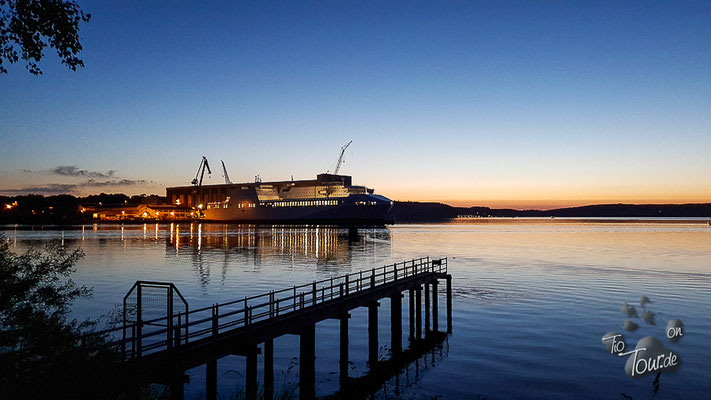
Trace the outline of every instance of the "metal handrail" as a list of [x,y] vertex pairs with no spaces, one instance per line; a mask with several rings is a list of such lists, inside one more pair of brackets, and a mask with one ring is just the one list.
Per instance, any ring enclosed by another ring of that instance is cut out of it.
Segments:
[[[290,313],[301,312],[313,306],[367,291],[404,278],[431,273],[447,273],[447,258],[431,260],[428,256],[407,261],[315,281],[310,283],[273,291],[196,309],[181,313],[128,324],[124,326],[90,333],[92,335],[110,335],[122,331],[132,333],[108,344],[122,346],[124,358],[131,359],[160,350],[182,345],[203,338],[218,334],[228,328],[248,327],[252,324]],[[160,329],[142,333],[136,337],[137,326],[155,325],[161,321],[165,322]],[[167,333],[167,340],[147,340]],[[177,317],[178,322],[171,325],[167,321],[175,321]],[[170,332],[168,326],[172,326],[173,332]]]

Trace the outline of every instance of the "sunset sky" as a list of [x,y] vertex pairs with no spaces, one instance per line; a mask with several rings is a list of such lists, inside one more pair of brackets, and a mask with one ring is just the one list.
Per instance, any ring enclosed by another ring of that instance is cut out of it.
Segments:
[[208,157],[214,174],[205,183],[223,183],[220,160],[225,160],[232,181],[252,181],[258,173],[263,180],[310,179],[332,167],[343,144],[353,139],[341,171],[393,200],[430,200],[462,205],[526,208],[545,208],[605,202],[711,202],[711,2],[629,2],[471,1],[412,2],[338,1],[305,2],[77,1],[93,20],[82,27],[84,69],[74,72],[61,65],[50,48],[41,63],[45,75],[35,77],[26,72],[23,64],[8,66],[9,74],[0,77],[0,193],[165,193],[165,186],[190,184],[203,154]]

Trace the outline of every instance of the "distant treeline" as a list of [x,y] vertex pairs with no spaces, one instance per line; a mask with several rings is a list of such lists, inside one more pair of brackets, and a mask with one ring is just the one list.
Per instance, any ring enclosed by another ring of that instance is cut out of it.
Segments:
[[502,217],[608,217],[612,218],[627,217],[711,217],[711,203],[687,204],[610,204],[594,205],[546,210],[530,210],[494,209],[487,207],[456,207],[440,203],[431,202],[427,203],[419,202],[402,202],[396,201],[392,209],[392,213],[396,222],[411,221],[428,221],[455,218],[459,216]]
[[[455,218],[459,216],[502,217],[678,217],[711,217],[711,203],[689,204],[612,204],[594,205],[546,210],[529,210],[497,209],[486,207],[457,207],[435,202],[407,202],[395,201],[392,211],[395,222],[434,221]],[[16,223],[29,224],[72,224],[92,221],[92,215],[81,212],[82,206],[156,204],[164,203],[166,198],[156,195],[103,194],[81,197],[67,195],[45,196],[40,195],[0,196],[0,224]]]
[[84,197],[77,197],[70,195],[60,195],[48,196],[38,195],[0,196],[0,224],[16,223],[27,224],[72,224],[88,222],[92,220],[92,214],[81,213],[82,206],[98,206],[150,204],[157,204],[163,202],[165,198],[155,195],[138,195],[130,196],[123,194],[108,194],[103,193],[96,195],[91,195]]

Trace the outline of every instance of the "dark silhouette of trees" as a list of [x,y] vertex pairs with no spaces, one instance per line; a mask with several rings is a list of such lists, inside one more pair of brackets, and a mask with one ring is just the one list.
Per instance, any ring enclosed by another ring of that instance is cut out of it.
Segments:
[[120,361],[120,355],[108,345],[104,335],[86,335],[87,331],[95,327],[96,321],[78,321],[67,319],[72,301],[90,295],[90,289],[75,284],[70,278],[77,261],[84,255],[80,249],[70,251],[54,242],[41,250],[31,249],[21,255],[12,252],[6,239],[0,236],[0,337],[0,391],[6,399],[23,398],[111,398],[121,392],[121,381],[104,379]]
[[88,22],[92,16],[83,12],[75,1],[59,0],[0,0],[0,74],[8,72],[2,63],[7,62],[11,64],[23,60],[26,64],[26,69],[32,74],[36,75],[43,74],[38,64],[42,58],[46,47],[50,47],[55,49],[62,63],[72,70],[85,65],[77,56],[82,49],[79,34],[79,26],[81,22]]

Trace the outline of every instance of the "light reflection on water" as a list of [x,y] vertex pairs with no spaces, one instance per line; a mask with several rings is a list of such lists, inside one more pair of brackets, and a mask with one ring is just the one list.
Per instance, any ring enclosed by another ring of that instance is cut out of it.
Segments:
[[[62,239],[67,246],[80,246],[87,254],[74,277],[76,281],[94,287],[94,298],[74,305],[76,316],[99,316],[118,303],[135,279],[173,281],[194,308],[420,256],[447,256],[454,279],[454,334],[449,338],[447,356],[437,361],[437,367],[418,372],[418,378],[403,389],[407,398],[442,395],[446,398],[606,398],[620,398],[621,392],[636,398],[651,398],[651,379],[632,380],[623,374],[624,361],[605,354],[599,338],[606,332],[620,329],[623,319],[618,309],[623,302],[635,303],[644,294],[651,298],[660,322],[658,327],[642,325],[638,332],[626,335],[629,347],[646,334],[661,336],[667,320],[678,316],[688,329],[683,340],[672,347],[680,353],[684,364],[678,372],[662,376],[660,391],[655,398],[704,398],[711,389],[708,359],[711,353],[711,229],[702,221],[649,222],[641,221],[612,222],[481,219],[442,224],[397,225],[386,228],[361,229],[356,236],[347,229],[330,227],[177,224],[117,225],[87,225],[70,229],[4,228],[5,237],[19,250],[53,239]],[[317,393],[326,395],[337,389],[338,322],[326,321],[317,325]],[[366,371],[366,311],[358,309],[352,313],[350,350],[356,375]],[[275,341],[276,387],[282,380],[296,379],[296,372],[288,368],[298,354],[298,337],[286,336]],[[227,397],[243,388],[244,367],[242,358],[230,356],[219,362],[220,392]],[[204,369],[190,370],[191,382],[186,388],[186,396],[195,398],[204,393]],[[381,344],[389,343],[388,301],[383,301],[380,314]]]

